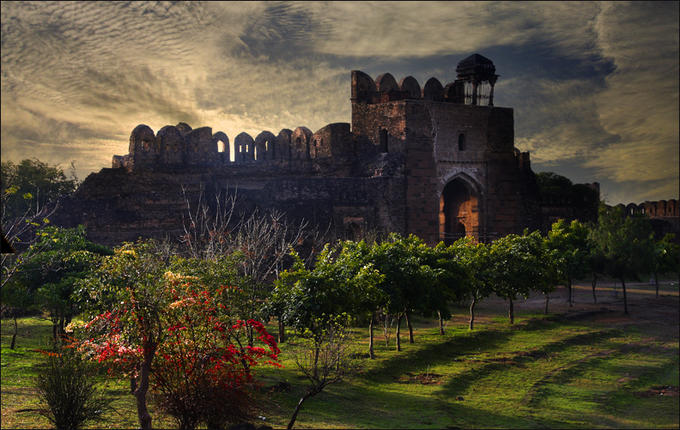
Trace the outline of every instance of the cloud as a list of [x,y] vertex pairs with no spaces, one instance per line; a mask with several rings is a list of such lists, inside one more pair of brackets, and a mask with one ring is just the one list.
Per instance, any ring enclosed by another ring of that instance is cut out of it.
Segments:
[[351,69],[361,69],[373,75],[390,71],[397,79],[412,74],[422,84],[433,75],[445,82],[455,79],[455,65],[465,56],[477,51],[493,60],[501,77],[496,89],[497,104],[515,107],[516,146],[530,151],[537,170],[568,168],[573,175],[588,181],[600,180],[617,198],[639,200],[647,186],[650,193],[677,192],[678,134],[678,3],[465,2],[1,2],[2,159],[35,156],[54,163],[76,158],[80,176],[110,164],[111,155],[126,153],[129,133],[140,122],[156,130],[181,121],[226,132],[232,140],[241,131],[255,134],[303,125],[315,130],[331,122],[350,121],[349,84]]
[[648,190],[631,191],[629,198],[635,201],[647,199],[677,198],[680,185],[679,163],[678,102],[678,51],[679,43],[678,3],[606,3],[597,19],[598,39],[604,55],[613,59],[617,66],[617,70],[606,78],[607,88],[595,99],[600,122],[606,131],[620,135],[620,141],[609,144],[584,164],[589,167],[595,167],[602,174],[618,182],[635,181],[650,186]]

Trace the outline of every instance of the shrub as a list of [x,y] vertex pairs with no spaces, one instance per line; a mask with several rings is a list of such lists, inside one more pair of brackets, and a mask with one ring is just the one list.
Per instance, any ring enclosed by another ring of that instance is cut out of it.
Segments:
[[46,367],[44,372],[37,377],[36,384],[40,400],[46,406],[38,412],[44,416],[58,429],[79,429],[88,421],[96,421],[101,419],[101,415],[108,407],[107,401],[98,394],[94,380],[94,369],[71,349],[63,347],[60,352],[42,351],[46,356]]

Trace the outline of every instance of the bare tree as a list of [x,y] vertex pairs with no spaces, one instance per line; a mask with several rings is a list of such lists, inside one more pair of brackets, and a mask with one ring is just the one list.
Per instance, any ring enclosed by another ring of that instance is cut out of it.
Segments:
[[288,424],[287,429],[292,429],[298,414],[306,400],[322,392],[328,385],[338,382],[351,375],[357,373],[360,367],[358,362],[352,358],[350,351],[351,340],[345,324],[341,322],[340,318],[327,320],[326,326],[321,333],[303,340],[303,345],[294,352],[295,363],[310,383],[305,393],[300,399]]

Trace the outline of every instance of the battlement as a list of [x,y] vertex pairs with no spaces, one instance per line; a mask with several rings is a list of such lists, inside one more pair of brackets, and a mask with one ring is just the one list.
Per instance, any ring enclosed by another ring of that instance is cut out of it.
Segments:
[[221,131],[213,133],[211,127],[203,127],[192,129],[187,123],[180,123],[175,126],[169,125],[162,127],[156,134],[148,125],[141,124],[134,128],[130,136],[129,153],[123,156],[113,155],[112,168],[124,167],[128,170],[169,166],[177,167],[186,166],[221,167],[225,166],[270,163],[289,163],[295,160],[305,160],[350,157],[355,155],[356,146],[348,123],[337,123],[329,124],[314,133],[307,127],[301,126],[293,130],[283,129],[276,135],[269,131],[263,131],[254,138],[247,133],[243,132],[234,137],[233,144],[225,133]]
[[459,62],[457,69],[457,79],[444,86],[436,77],[430,77],[422,88],[416,79],[411,76],[405,77],[398,83],[390,73],[381,74],[374,80],[367,74],[358,70],[351,71],[351,99],[353,103],[361,103],[374,104],[400,100],[426,100],[461,104],[493,106],[493,95],[494,87],[498,77],[495,73],[495,67],[490,60],[478,54],[474,54]]
[[640,215],[646,215],[650,218],[680,217],[680,214],[678,204],[678,200],[674,199],[669,200],[647,201],[639,204],[631,203],[627,205],[619,204],[615,207],[620,207],[627,216]]

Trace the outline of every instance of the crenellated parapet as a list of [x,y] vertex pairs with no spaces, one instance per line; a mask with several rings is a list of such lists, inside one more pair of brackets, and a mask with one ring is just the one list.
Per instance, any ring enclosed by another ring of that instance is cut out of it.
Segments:
[[142,124],[135,127],[130,136],[129,155],[113,155],[112,168],[124,167],[129,170],[138,169],[152,169],[162,167],[171,167],[180,168],[184,166],[219,167],[268,163],[283,164],[308,160],[353,156],[355,152],[354,140],[348,123],[338,123],[330,124],[313,133],[309,128],[303,126],[292,129],[283,129],[276,135],[269,131],[263,131],[254,138],[245,132],[236,135],[232,143],[226,133],[219,131],[213,133],[211,127],[203,127],[192,129],[187,123],[180,123],[175,126],[170,125],[162,127],[155,135],[151,128]]
[[359,70],[352,71],[351,88],[351,99],[353,103],[364,103],[373,104],[408,99],[455,103],[460,104],[493,106],[493,90],[498,77],[495,73],[495,67],[490,60],[478,54],[474,54],[459,62],[457,69],[457,79],[443,86],[437,78],[433,77],[427,80],[422,88],[416,79],[411,76],[405,77],[398,83],[390,73],[381,74],[374,80],[367,74]]
[[627,216],[640,215],[646,215],[650,218],[655,218],[678,217],[680,216],[678,205],[678,200],[674,199],[669,200],[647,201],[639,204],[631,203],[626,205],[620,204],[616,206],[621,208]]

